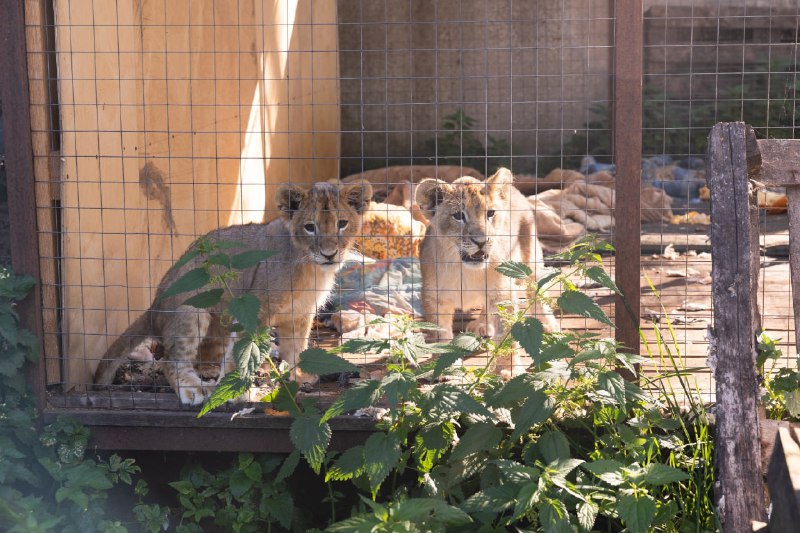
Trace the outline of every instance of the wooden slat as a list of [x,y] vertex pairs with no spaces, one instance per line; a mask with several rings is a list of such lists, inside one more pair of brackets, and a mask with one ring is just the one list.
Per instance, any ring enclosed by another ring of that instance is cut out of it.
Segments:
[[[51,111],[54,104],[51,94],[48,65],[47,26],[48,20],[45,0],[25,0],[27,64],[30,94],[30,108],[38,238],[40,261],[40,287],[42,292],[43,344],[47,383],[59,383],[62,379],[58,308],[60,304],[58,289],[58,228],[54,203],[59,197],[59,165],[54,163],[54,155],[52,141],[54,130]],[[56,162],[59,156],[55,153]]]
[[757,411],[758,385],[755,363],[755,333],[760,324],[756,303],[759,252],[757,234],[757,213],[750,191],[747,173],[746,150],[747,136],[752,134],[743,122],[716,124],[710,134],[707,164],[707,178],[711,192],[711,225],[714,326],[709,335],[709,365],[714,373],[718,408],[715,442],[719,489],[716,494],[721,522],[725,531],[749,531],[753,520],[764,520],[766,515],[760,468],[760,447]]
[[789,257],[791,276],[791,283],[794,315],[795,333],[796,353],[800,355],[800,186],[786,186],[788,205],[789,227],[789,244],[790,250]]

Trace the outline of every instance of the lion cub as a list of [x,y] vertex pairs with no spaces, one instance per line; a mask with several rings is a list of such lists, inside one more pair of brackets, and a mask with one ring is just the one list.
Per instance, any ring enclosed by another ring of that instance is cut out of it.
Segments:
[[[307,348],[312,320],[317,310],[329,297],[337,272],[361,231],[363,210],[372,197],[372,186],[366,182],[353,184],[319,183],[310,188],[286,184],[277,190],[276,201],[281,216],[268,223],[233,226],[210,232],[207,236],[211,241],[237,241],[252,249],[270,250],[278,253],[243,272],[228,285],[234,294],[251,293],[260,300],[262,323],[276,328],[279,337],[281,357],[292,366],[296,364],[298,354]],[[165,356],[160,362],[166,377],[183,404],[200,404],[210,395],[213,381],[203,381],[198,371],[222,361],[229,335],[220,319],[227,302],[227,295],[215,306],[205,309],[182,305],[188,298],[206,288],[162,299],[158,296],[186,272],[199,266],[203,258],[197,258],[184,265],[169,270],[162,279],[153,303],[109,348],[95,371],[95,384],[110,384],[121,363],[144,342],[155,339],[163,344]],[[295,379],[314,383],[315,376],[304,375],[296,368]],[[231,359],[225,362],[227,370],[234,364]]]
[[[466,331],[499,340],[503,334],[503,324],[496,310],[499,302],[516,302],[523,282],[498,273],[495,268],[506,260],[527,263],[534,271],[542,265],[543,255],[535,230],[535,214],[529,202],[513,185],[513,177],[509,169],[501,168],[484,182],[471,177],[462,177],[449,184],[440,180],[426,179],[417,185],[416,200],[431,222],[421,247],[420,258],[422,273],[422,306],[426,319],[442,328],[437,337],[441,342],[453,339],[453,319],[456,310],[482,309],[482,313],[466,325]],[[558,325],[550,309],[540,304],[538,314],[547,330],[558,331]]]

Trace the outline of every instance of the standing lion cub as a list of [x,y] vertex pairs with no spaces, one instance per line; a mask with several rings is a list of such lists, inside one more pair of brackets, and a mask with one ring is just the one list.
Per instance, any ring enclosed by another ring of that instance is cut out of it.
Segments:
[[[521,281],[504,276],[495,270],[498,265],[508,260],[526,263],[535,271],[542,268],[543,254],[536,235],[535,214],[529,202],[513,185],[513,177],[509,169],[501,168],[484,182],[471,177],[462,177],[449,184],[440,180],[426,179],[417,185],[416,200],[431,222],[421,247],[420,258],[422,273],[422,305],[426,320],[439,325],[439,341],[447,341],[453,338],[453,320],[456,310],[468,311],[477,307],[483,311],[466,326],[466,331],[499,340],[503,335],[503,324],[496,310],[500,302],[516,302],[522,289]],[[550,309],[539,303],[538,314],[547,330],[558,331],[558,325]]]
[[[298,354],[307,348],[312,320],[317,310],[329,297],[337,272],[361,231],[363,210],[372,197],[372,186],[367,182],[339,186],[329,183],[318,183],[309,189],[294,185],[282,185],[275,194],[280,217],[268,223],[233,226],[210,232],[207,236],[211,241],[239,241],[249,248],[273,251],[277,254],[242,272],[229,286],[235,296],[250,292],[259,299],[262,324],[276,328],[279,337],[281,357],[292,366],[296,364]],[[202,258],[197,258],[179,267],[170,269],[162,279],[153,303],[109,348],[95,371],[95,384],[110,384],[121,363],[144,342],[155,340],[163,343],[164,355],[161,364],[167,379],[184,404],[200,404],[210,395],[214,382],[202,380],[197,368],[219,368],[229,335],[220,319],[227,302],[228,295],[215,306],[205,309],[184,305],[183,301],[206,288],[161,299],[160,294],[184,274],[200,265]],[[304,375],[297,368],[294,375],[298,381],[315,381],[313,376]],[[232,364],[231,360],[224,362],[229,370]]]

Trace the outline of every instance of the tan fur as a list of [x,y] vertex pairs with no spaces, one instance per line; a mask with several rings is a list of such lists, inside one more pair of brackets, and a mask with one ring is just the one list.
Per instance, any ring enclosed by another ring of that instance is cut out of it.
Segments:
[[[318,183],[309,189],[293,185],[282,186],[277,190],[276,201],[282,216],[268,223],[234,226],[213,231],[206,236],[212,241],[242,241],[248,249],[271,250],[278,254],[242,272],[229,285],[235,296],[250,292],[260,300],[262,323],[277,329],[281,357],[294,367],[299,353],[306,349],[312,321],[317,309],[327,300],[333,286],[336,272],[361,231],[363,209],[373,196],[370,183],[342,184]],[[160,294],[186,272],[199,266],[203,258],[197,258],[180,267],[169,270],[159,285],[154,302],[109,348],[95,373],[95,384],[111,384],[118,366],[145,340],[151,338],[163,343],[165,355],[161,362],[166,377],[183,403],[201,404],[212,391],[214,382],[202,379],[214,374],[226,351],[230,352],[231,337],[220,319],[229,299],[228,295],[214,307],[203,310],[182,304],[188,298],[209,288],[161,299]],[[303,374],[296,368],[294,377],[299,381],[314,382],[317,378]],[[222,373],[232,368],[232,357],[227,357]],[[342,230],[338,226],[340,221],[348,223]],[[308,232],[308,224],[316,225]]]
[[[534,269],[541,268],[543,258],[535,227],[535,215],[528,201],[513,185],[513,176],[509,170],[502,168],[484,182],[470,177],[462,177],[451,184],[431,179],[423,180],[417,187],[416,200],[431,222],[421,248],[422,290],[422,304],[426,320],[439,325],[438,339],[444,342],[453,338],[453,316],[457,310],[482,309],[482,314],[466,325],[466,330],[479,335],[499,339],[503,334],[503,324],[496,310],[500,302],[516,302],[523,288],[519,282],[497,272],[496,267],[505,260],[524,262]],[[558,330],[558,325],[550,310],[541,305],[537,313],[548,330]],[[454,215],[464,218],[458,221]]]

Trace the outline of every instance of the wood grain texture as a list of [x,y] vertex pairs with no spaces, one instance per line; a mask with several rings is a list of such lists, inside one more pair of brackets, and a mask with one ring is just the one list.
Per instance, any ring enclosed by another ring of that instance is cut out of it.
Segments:
[[[3,51],[0,55],[0,95],[3,105],[3,125],[5,138],[14,140],[9,146],[5,157],[7,180],[12,268],[18,274],[40,279],[38,248],[32,244],[37,242],[36,207],[34,180],[33,150],[31,136],[30,105],[26,53],[23,3],[15,0],[1,0],[0,5],[0,47]],[[38,338],[42,337],[41,288],[37,283],[26,298],[18,303],[17,310],[22,326],[28,329]],[[44,362],[41,358],[39,363],[28,367],[28,376],[37,395],[37,407],[41,410],[44,406],[45,373]]]
[[766,516],[760,465],[760,446],[757,410],[758,384],[755,363],[755,332],[761,326],[756,304],[759,251],[757,237],[757,215],[747,175],[747,135],[751,134],[744,123],[717,123],[710,134],[707,164],[707,177],[711,194],[711,225],[714,326],[710,333],[709,362],[715,377],[718,410],[715,440],[717,476],[716,493],[720,519],[725,531],[750,531],[752,520],[764,520]]
[[65,380],[67,389],[87,385],[97,362],[112,341],[150,304],[160,278],[196,237],[216,228],[276,217],[273,196],[279,182],[309,183],[338,177],[339,127],[336,3],[302,0],[215,2],[196,0],[178,3],[167,0],[122,0],[115,2],[74,0],[56,3],[58,88],[62,122],[62,199]]

